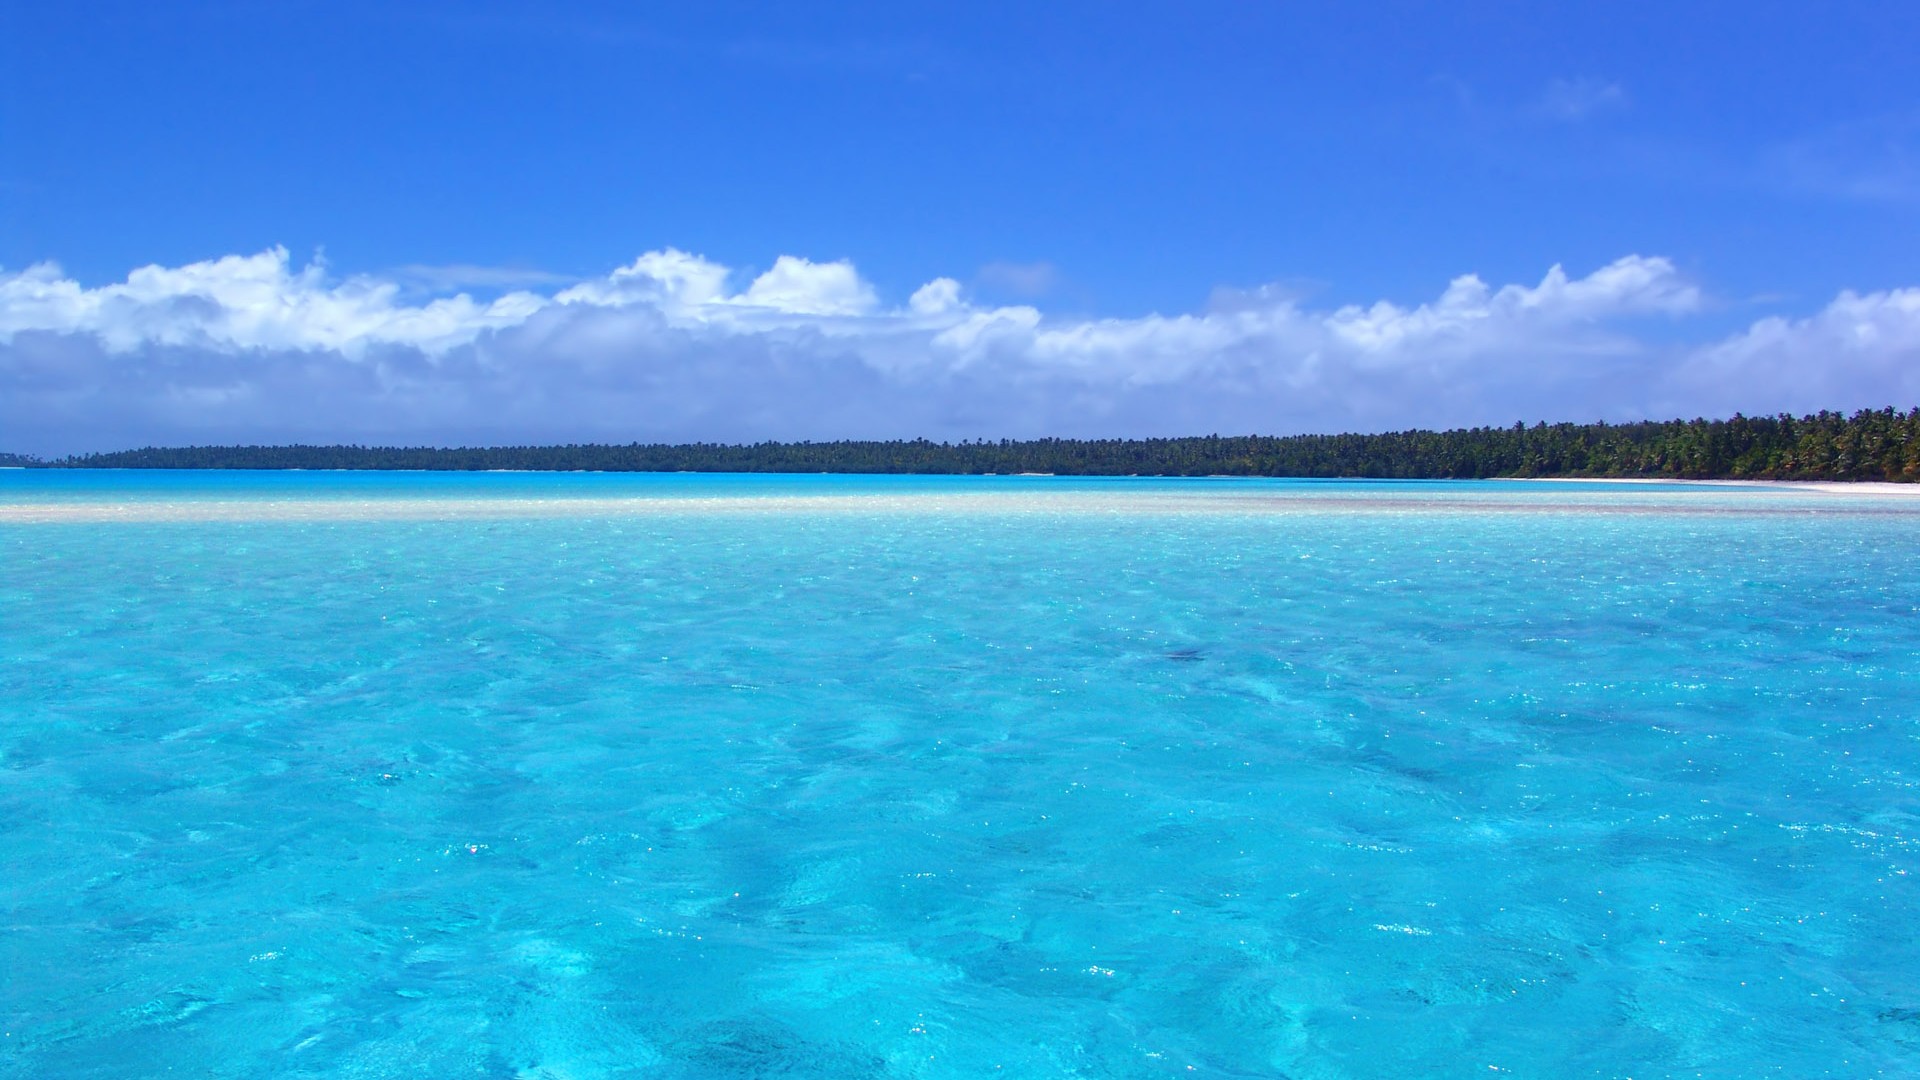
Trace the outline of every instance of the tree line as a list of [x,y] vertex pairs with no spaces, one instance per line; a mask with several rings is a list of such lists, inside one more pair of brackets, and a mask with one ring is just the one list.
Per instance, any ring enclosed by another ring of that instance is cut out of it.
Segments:
[[68,468],[793,472],[926,474],[1203,475],[1410,479],[1538,477],[1920,481],[1920,409],[1855,412],[1607,424],[1545,424],[1368,434],[1117,439],[1053,439],[941,442],[930,440],[526,446],[466,448],[334,446],[214,446],[141,449],[44,459],[0,454],[0,464]]

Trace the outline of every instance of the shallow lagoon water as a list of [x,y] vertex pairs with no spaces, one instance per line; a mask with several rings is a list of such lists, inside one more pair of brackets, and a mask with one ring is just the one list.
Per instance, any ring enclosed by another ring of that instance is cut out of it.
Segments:
[[1528,484],[811,477],[70,473],[0,473],[0,965],[0,1074],[598,1077],[1900,1076],[1920,1068],[1920,500],[1785,490]]

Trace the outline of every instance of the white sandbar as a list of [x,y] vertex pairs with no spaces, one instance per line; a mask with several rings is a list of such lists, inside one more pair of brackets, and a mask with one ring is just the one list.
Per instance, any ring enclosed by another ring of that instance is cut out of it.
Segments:
[[[372,497],[103,499],[0,503],[0,524],[187,522],[310,522],[568,519],[727,515],[1073,515],[1538,514],[1664,514],[1805,513],[1842,508],[1891,512],[1920,511],[1919,488],[1893,484],[1837,484],[1701,482],[1688,492],[1578,490],[1545,484],[1533,491],[1494,491],[1444,486],[1256,489],[1198,486],[1190,490],[959,491],[934,493],[846,493],[817,495],[557,497]],[[1808,498],[1808,494],[1878,496],[1877,509],[1872,500]],[[1636,486],[1639,481],[1579,481]],[[1704,488],[1734,488],[1717,497]]]

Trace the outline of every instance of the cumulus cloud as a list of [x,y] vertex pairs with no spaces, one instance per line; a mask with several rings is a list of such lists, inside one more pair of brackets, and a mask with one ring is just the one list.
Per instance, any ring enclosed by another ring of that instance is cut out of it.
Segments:
[[805,259],[781,255],[770,270],[756,278],[740,298],[744,303],[785,313],[811,315],[859,315],[874,309],[877,302],[870,286],[861,281],[852,264],[845,261],[816,264]]
[[41,264],[0,280],[0,341],[24,331],[93,334],[109,351],[122,353],[146,346],[183,346],[215,350],[252,349],[335,350],[353,358],[373,344],[401,344],[434,351],[470,340],[483,329],[517,324],[542,304],[540,297],[515,291],[483,305],[463,294],[418,305],[401,303],[398,283],[358,276],[330,285],[318,260],[295,273],[283,247],[251,256],[231,256],[176,268],[149,266],[132,271],[125,282],[88,290],[62,275],[57,265]]
[[1814,316],[1797,320],[1774,316],[1763,318],[1742,333],[1694,353],[1669,382],[1669,393],[1703,412],[1813,411],[1842,403],[1920,405],[1920,287],[1863,294],[1844,292]]
[[1712,412],[1877,405],[1919,399],[1920,290],[1840,297],[1824,312],[1802,320],[1764,319],[1739,336],[1693,348],[1649,342],[1645,320],[1680,321],[1704,309],[1702,290],[1661,257],[1628,256],[1581,276],[1553,267],[1536,284],[1494,284],[1462,275],[1429,301],[1316,308],[1275,287],[1224,294],[1204,312],[1103,319],[1052,319],[1036,306],[979,304],[954,278],[935,278],[892,305],[850,263],[781,256],[755,276],[673,248],[648,253],[602,276],[546,291],[519,289],[483,302],[463,293],[420,300],[389,278],[331,276],[319,261],[297,268],[280,248],[178,267],[139,268],[123,282],[86,288],[48,264],[0,276],[0,441],[6,448],[51,453],[151,443],[296,440],[428,443],[1169,434],[1348,430]]

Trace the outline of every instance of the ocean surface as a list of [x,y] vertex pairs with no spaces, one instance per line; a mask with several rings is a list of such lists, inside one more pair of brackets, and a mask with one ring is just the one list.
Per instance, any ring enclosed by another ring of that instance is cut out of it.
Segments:
[[1920,1065],[1920,499],[1800,490],[1565,484],[568,475],[9,473],[0,489],[0,1077],[602,1077],[1915,1077]]

